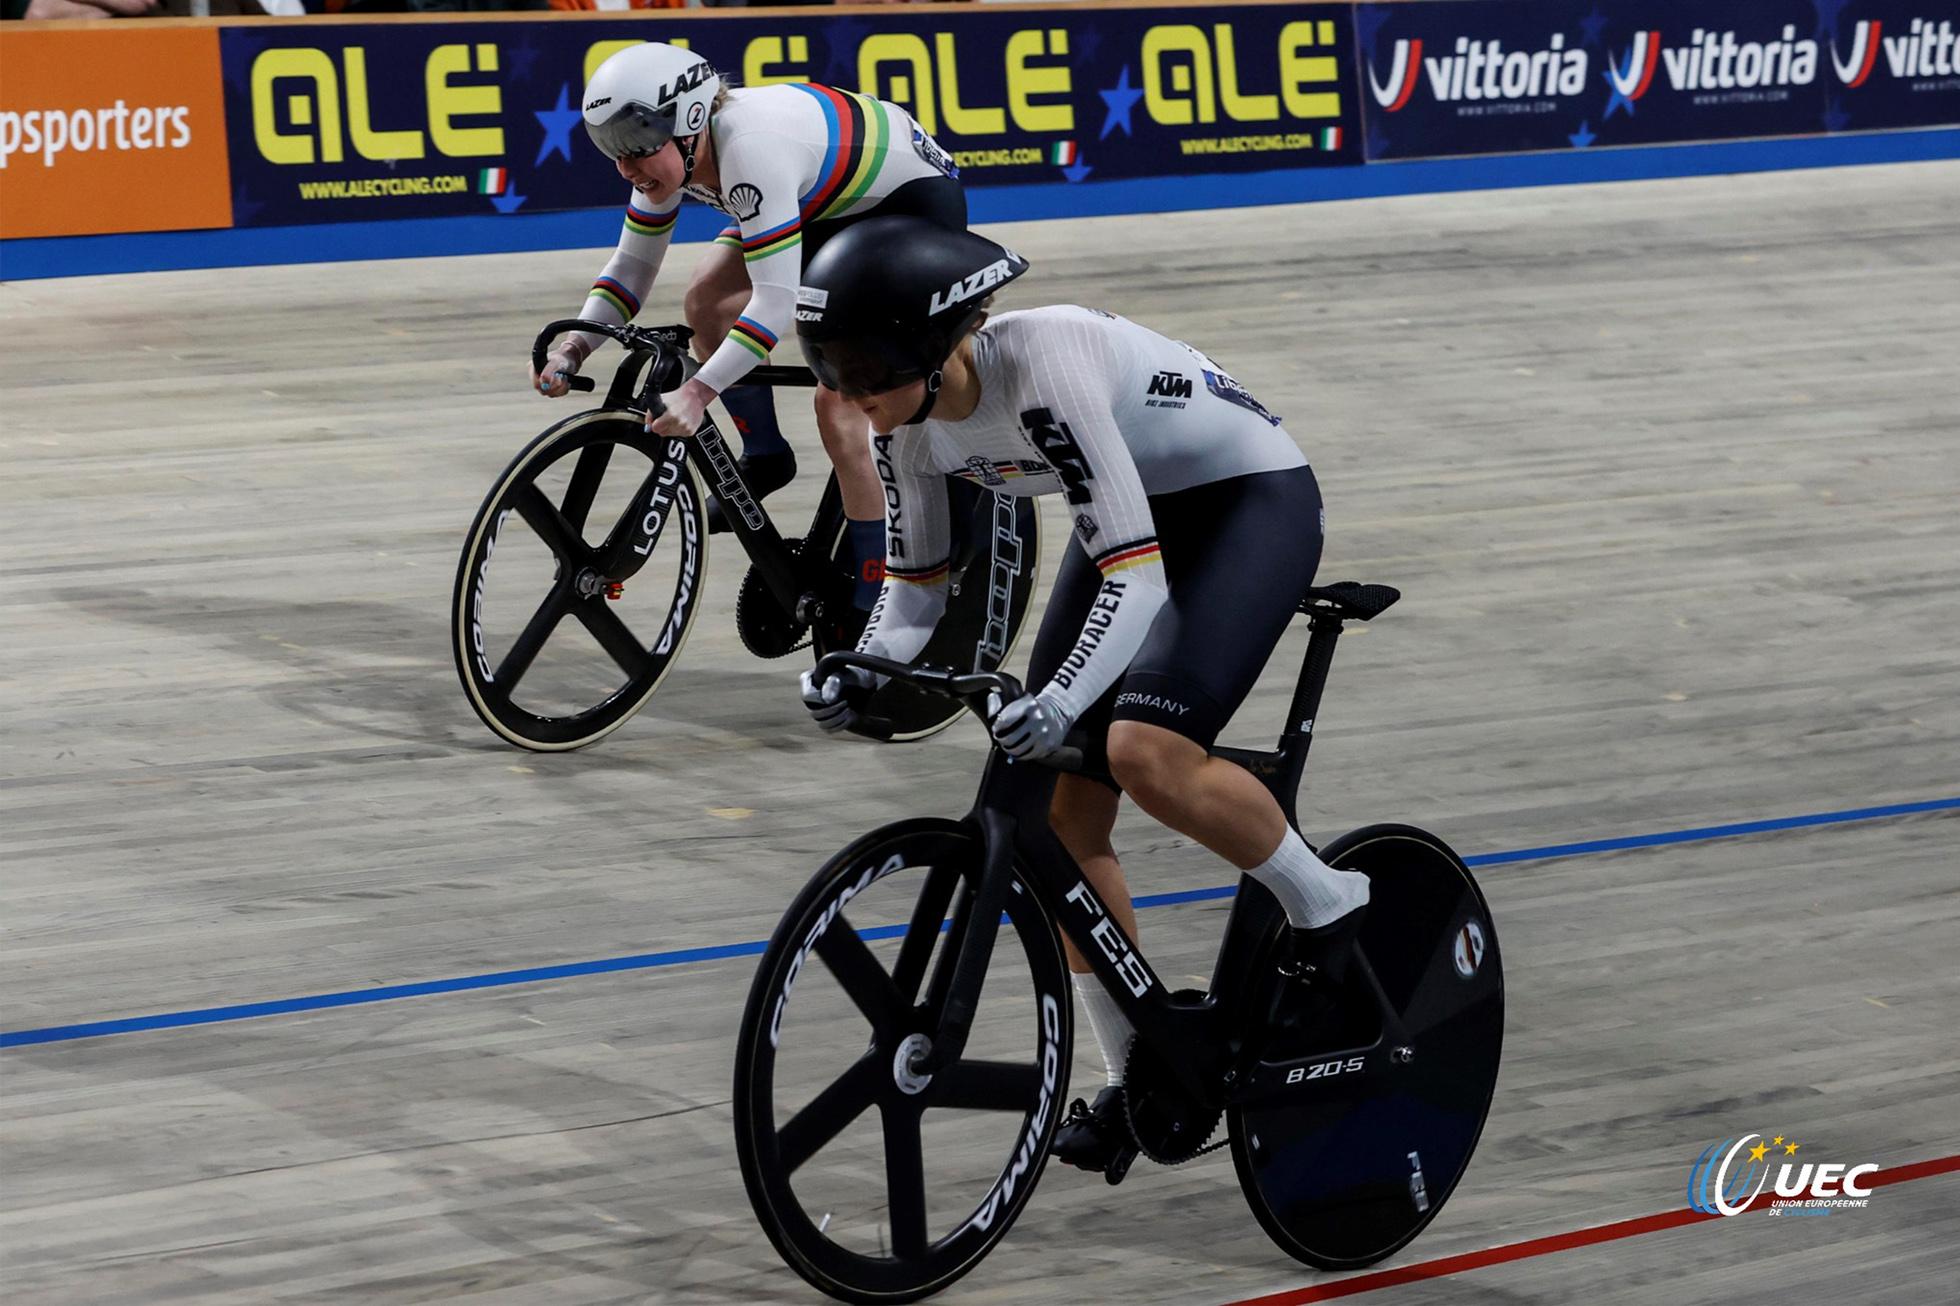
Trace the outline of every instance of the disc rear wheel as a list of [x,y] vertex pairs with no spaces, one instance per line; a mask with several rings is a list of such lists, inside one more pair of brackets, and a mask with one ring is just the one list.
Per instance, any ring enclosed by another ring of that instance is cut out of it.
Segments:
[[1372,896],[1340,1007],[1315,1029],[1312,1042],[1260,1066],[1274,1088],[1229,1111],[1234,1160],[1246,1199],[1271,1238],[1294,1257],[1322,1269],[1352,1269],[1375,1263],[1410,1242],[1439,1211],[1468,1165],[1487,1115],[1500,1063],[1504,1005],[1501,957],[1488,908],[1466,866],[1440,839],[1412,827],[1382,824],[1344,835],[1320,850],[1328,864],[1370,875]]

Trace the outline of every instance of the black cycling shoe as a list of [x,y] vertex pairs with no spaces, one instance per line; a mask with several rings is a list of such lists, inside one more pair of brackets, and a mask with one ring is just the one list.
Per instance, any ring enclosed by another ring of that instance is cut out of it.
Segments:
[[[786,449],[779,453],[743,455],[737,459],[737,467],[757,502],[789,483],[796,476],[797,466],[794,450]],[[706,500],[705,509],[710,534],[725,533],[730,529],[718,496],[711,493]]]
[[1051,1152],[1056,1159],[1081,1169],[1104,1174],[1108,1183],[1115,1185],[1125,1177],[1138,1152],[1127,1119],[1123,1088],[1107,1085],[1097,1096],[1093,1106],[1086,1106],[1081,1098],[1075,1099],[1055,1134]]

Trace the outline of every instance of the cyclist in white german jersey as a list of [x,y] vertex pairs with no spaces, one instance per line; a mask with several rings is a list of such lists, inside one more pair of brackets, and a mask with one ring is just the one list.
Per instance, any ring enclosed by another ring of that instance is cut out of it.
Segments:
[[[1201,352],[1105,312],[1063,305],[985,317],[989,293],[1025,272],[1026,262],[982,237],[904,218],[875,218],[840,235],[806,268],[797,332],[814,371],[869,416],[887,508],[887,576],[859,651],[907,662],[920,653],[945,607],[952,536],[944,473],[965,477],[1004,494],[1064,494],[1074,528],[1029,665],[1029,694],[1001,707],[991,726],[997,742],[1014,757],[1042,758],[1079,725],[1115,783],[1064,774],[1051,804],[1051,825],[1133,939],[1135,918],[1110,838],[1121,791],[1157,820],[1203,844],[1273,890],[1294,928],[1283,955],[1339,979],[1369,895],[1366,876],[1327,868],[1290,827],[1274,797],[1246,771],[1206,752],[1252,685],[1312,581],[1322,545],[1322,510],[1315,477],[1295,442],[1246,389]],[[1122,1143],[1120,1090],[1131,1027],[1071,945],[1077,991],[1103,1054],[1111,1085],[1056,1133],[1057,1157],[1100,1171]],[[819,683],[803,675],[805,705],[826,730],[849,729],[876,679],[860,670]]]
[[[951,160],[902,108],[871,97],[803,83],[730,89],[702,57],[673,46],[649,42],[615,53],[595,71],[584,96],[587,133],[633,186],[617,250],[595,283],[579,315],[593,321],[632,321],[656,279],[684,194],[711,205],[733,219],[698,266],[683,303],[701,370],[665,398],[667,412],[652,428],[671,437],[692,434],[709,400],[720,397],[743,435],[745,476],[759,495],[770,493],[794,476],[795,458],[777,427],[770,390],[739,383],[791,328],[802,266],[837,230],[869,214],[909,214],[964,231],[967,206]],[[830,390],[817,392],[818,427],[837,472],[860,578],[859,607],[871,605],[882,563],[882,499],[864,442],[864,417]],[[576,334],[560,344],[534,383],[545,395],[560,395],[599,337]],[[719,529],[719,505],[711,505],[711,522]]]

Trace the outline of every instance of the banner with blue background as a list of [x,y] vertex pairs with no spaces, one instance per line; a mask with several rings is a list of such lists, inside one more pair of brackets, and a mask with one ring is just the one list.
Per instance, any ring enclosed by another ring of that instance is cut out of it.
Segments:
[[221,40],[234,221],[238,227],[615,207],[623,184],[581,128],[580,96],[586,78],[612,51],[647,38],[687,44],[744,86],[807,80],[871,93],[904,105],[955,159],[968,186],[1192,175],[1302,168],[1360,163],[1350,12],[1348,5],[1206,5],[1181,9],[893,10],[874,23],[854,14],[810,18],[806,9],[761,13],[739,20],[686,16],[591,21],[226,27]]
[[1950,0],[1717,0],[1447,0],[1432,2],[1358,5],[1355,20],[1369,161],[1785,136],[1932,125],[1960,121],[1960,18]]

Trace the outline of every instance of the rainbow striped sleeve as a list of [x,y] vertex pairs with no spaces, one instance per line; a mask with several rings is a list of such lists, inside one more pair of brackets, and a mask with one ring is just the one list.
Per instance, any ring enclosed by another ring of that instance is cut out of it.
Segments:
[[642,211],[629,202],[625,220],[625,228],[635,235],[658,237],[671,235],[678,215],[678,206],[664,214],[659,214]]
[[916,585],[928,586],[940,584],[948,579],[950,571],[950,557],[935,566],[928,568],[912,570],[891,566],[888,559],[885,569],[885,575],[891,579],[897,580]]
[[779,338],[766,327],[747,316],[739,317],[730,332],[729,338],[746,348],[760,359],[766,359]]
[[839,215],[867,194],[900,134],[878,99],[809,83],[796,83],[797,88],[816,99],[824,114],[829,137],[826,154],[819,167],[817,183],[801,199],[802,216],[811,220]]
[[1162,561],[1156,537],[1149,537],[1142,540],[1116,547],[1095,556],[1092,561],[1103,574],[1109,575],[1119,571]]
[[610,276],[601,276],[594,284],[591,294],[604,300],[620,312],[625,322],[631,322],[639,313],[641,306],[640,300],[620,282]]
[[741,243],[745,263],[751,263],[797,247],[801,242],[801,218],[799,217],[752,237],[745,236]]
[[743,243],[739,226],[732,224],[723,229],[714,240],[713,244],[729,246],[738,249],[742,248]]

